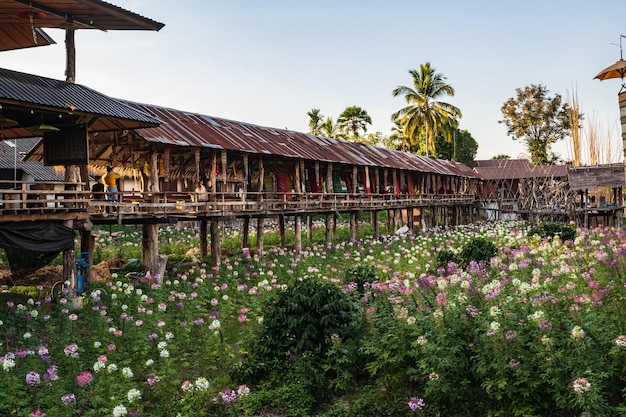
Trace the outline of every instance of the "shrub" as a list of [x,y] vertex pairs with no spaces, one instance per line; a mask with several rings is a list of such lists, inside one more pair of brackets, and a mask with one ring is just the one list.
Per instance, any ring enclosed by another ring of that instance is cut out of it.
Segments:
[[471,239],[468,243],[463,246],[459,257],[463,265],[466,266],[472,261],[478,262],[483,261],[488,261],[497,254],[498,250],[494,243],[490,240],[480,237],[476,237]]
[[365,284],[371,284],[371,283],[379,280],[375,267],[371,265],[355,265],[357,266],[352,266],[346,269],[344,273],[344,277],[345,283],[349,283],[354,282],[357,286],[357,288],[360,294],[363,295],[365,291]]
[[577,234],[576,230],[572,227],[559,224],[551,223],[546,223],[541,225],[531,228],[528,233],[529,238],[536,235],[542,238],[552,238],[558,235],[562,241],[574,240]]

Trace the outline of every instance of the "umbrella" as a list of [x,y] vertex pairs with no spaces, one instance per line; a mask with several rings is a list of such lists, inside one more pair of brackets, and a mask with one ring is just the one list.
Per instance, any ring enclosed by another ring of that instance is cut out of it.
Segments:
[[626,75],[626,60],[620,59],[614,64],[602,70],[599,74],[594,77],[594,79],[604,80],[616,78],[620,78],[623,79]]

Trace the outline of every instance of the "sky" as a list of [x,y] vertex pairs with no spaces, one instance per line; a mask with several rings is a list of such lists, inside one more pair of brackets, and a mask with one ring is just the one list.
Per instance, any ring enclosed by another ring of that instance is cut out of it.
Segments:
[[[313,2],[293,0],[106,0],[111,3],[165,24],[159,32],[79,30],[76,34],[76,82],[113,97],[260,125],[308,132],[308,111],[315,108],[335,120],[348,106],[360,106],[373,118],[367,132],[391,133],[391,115],[406,105],[403,97],[392,97],[392,90],[401,85],[413,87],[409,71],[429,61],[455,90],[455,96],[441,99],[461,109],[460,129],[467,130],[479,144],[477,159],[487,159],[502,153],[515,158],[527,153],[523,142],[508,137],[500,107],[520,89],[538,83],[548,88],[548,96],[576,97],[585,115],[584,133],[593,128],[621,157],[621,133],[617,95],[621,85],[618,79],[602,81],[592,79],[603,69],[620,59],[620,41],[626,47],[626,4],[625,0],[498,0],[449,0],[445,2],[418,0],[320,0]],[[63,30],[45,30],[58,44],[0,53],[0,67],[65,80],[65,50]],[[569,140],[556,144],[552,149],[566,159],[571,159]]]

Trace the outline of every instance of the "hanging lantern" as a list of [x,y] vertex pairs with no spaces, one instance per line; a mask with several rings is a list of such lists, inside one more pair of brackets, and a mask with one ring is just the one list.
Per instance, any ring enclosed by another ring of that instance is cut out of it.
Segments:
[[34,44],[37,45],[38,43],[37,38],[37,34],[34,22],[35,19],[42,19],[47,15],[43,12],[39,11],[34,11],[28,10],[30,11],[25,11],[17,13],[18,17],[29,21],[31,27]]

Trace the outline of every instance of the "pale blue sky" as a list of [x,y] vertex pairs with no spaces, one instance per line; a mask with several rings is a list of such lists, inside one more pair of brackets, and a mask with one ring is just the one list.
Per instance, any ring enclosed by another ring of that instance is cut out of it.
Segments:
[[[502,152],[515,157],[525,150],[523,144],[508,137],[502,123],[501,106],[518,88],[541,83],[553,94],[577,94],[583,112],[601,128],[601,136],[612,135],[616,147],[621,134],[617,98],[620,80],[598,81],[592,77],[620,58],[619,37],[626,34],[626,0],[461,1],[345,0],[307,2],[294,0],[177,0],[107,0],[112,3],[167,25],[159,32],[106,32],[84,30],[77,32],[77,82],[111,96],[268,126],[307,132],[307,111],[315,107],[334,119],[348,106],[356,105],[365,109],[374,120],[369,132],[391,133],[390,115],[404,105],[403,98],[392,98],[391,91],[399,85],[412,85],[408,71],[428,61],[456,89],[456,97],[445,99],[463,111],[460,127],[469,131],[479,144],[478,159],[486,159]],[[48,30],[58,45],[0,53],[0,67],[64,80],[65,59],[63,31]],[[562,142],[554,150],[568,158],[568,146]]]

